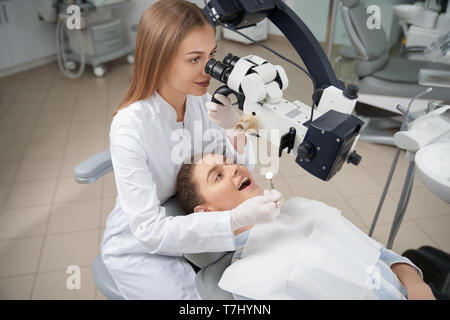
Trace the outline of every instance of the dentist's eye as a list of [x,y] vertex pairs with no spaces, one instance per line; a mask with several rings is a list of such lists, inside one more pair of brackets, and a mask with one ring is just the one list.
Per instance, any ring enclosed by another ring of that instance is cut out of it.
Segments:
[[220,172],[216,177],[216,181],[217,181],[219,176],[222,177],[222,174]]
[[191,62],[195,64],[199,62],[200,57],[199,57],[192,59]]
[[210,53],[210,56],[214,56],[217,52],[218,51],[212,51],[214,52]]

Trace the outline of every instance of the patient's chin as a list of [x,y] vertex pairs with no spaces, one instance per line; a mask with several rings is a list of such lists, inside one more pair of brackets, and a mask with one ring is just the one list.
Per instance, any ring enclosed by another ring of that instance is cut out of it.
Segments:
[[264,195],[264,190],[258,186],[254,186],[256,187],[255,191],[257,195]]
[[260,187],[258,185],[254,185],[254,187],[250,190],[247,191],[245,196],[247,200],[248,199],[249,199],[256,196],[263,195],[264,195],[264,190]]

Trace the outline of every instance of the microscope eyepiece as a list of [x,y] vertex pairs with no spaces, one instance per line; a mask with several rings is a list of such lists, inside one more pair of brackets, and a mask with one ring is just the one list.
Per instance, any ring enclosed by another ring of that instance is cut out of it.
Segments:
[[223,62],[218,61],[214,59],[210,59],[207,63],[205,67],[205,73],[211,75],[211,77],[225,84],[227,84],[229,76],[240,57],[234,55],[230,53],[228,53],[223,60]]
[[221,82],[226,84],[228,80],[228,78],[230,74],[233,69],[233,66],[224,63],[216,60],[214,59],[210,59],[207,63],[205,67],[205,73],[211,75],[211,77]]
[[226,64],[230,65],[234,67],[237,62],[240,58],[237,56],[232,55],[234,54],[229,53],[224,57],[223,62]]

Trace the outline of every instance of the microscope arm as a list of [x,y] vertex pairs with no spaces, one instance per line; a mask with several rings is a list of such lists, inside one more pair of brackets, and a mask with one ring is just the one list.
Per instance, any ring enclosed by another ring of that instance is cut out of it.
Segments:
[[[292,103],[283,99],[281,91],[287,86],[287,76],[285,82],[280,80],[284,69],[272,65],[260,58],[237,58],[217,69],[215,60],[207,64],[205,71],[228,86],[219,88],[224,92],[228,91],[239,97],[241,110],[256,117],[259,127],[265,129],[259,130],[260,135],[279,147],[279,157],[285,148],[289,154],[293,149],[296,163],[313,175],[328,182],[346,163],[359,164],[361,158],[354,150],[363,122],[351,114],[356,103],[357,87],[351,86],[344,90],[344,84],[337,80],[334,72],[324,52],[311,32],[296,14],[280,0],[211,0],[202,11],[213,25],[226,24],[236,29],[244,28],[255,25],[267,16],[286,36],[303,60],[315,84],[314,104],[318,106],[315,118],[308,117],[311,108],[299,102]],[[276,128],[277,133],[275,137],[268,133],[267,128]],[[267,69],[267,64],[272,67],[272,73]],[[232,70],[230,74],[226,70]]]
[[273,0],[277,8],[269,12],[267,18],[274,23],[287,38],[300,56],[310,74],[316,82],[317,89],[326,87],[332,85],[343,90],[343,83],[337,79],[334,71],[325,53],[317,40],[309,29],[299,17],[289,7],[279,0]]
[[[332,85],[342,90],[344,87],[343,83],[337,79],[330,63],[319,43],[307,26],[304,23],[295,13],[295,12],[280,0],[261,0],[257,1],[241,0],[213,0],[208,3],[209,10],[206,8],[202,9],[213,25],[218,25],[216,19],[237,29],[248,27],[254,25],[262,20],[266,17],[277,26],[280,30],[287,38],[300,56],[312,78],[315,79],[317,89],[322,89]],[[217,16],[212,17],[210,11]]]

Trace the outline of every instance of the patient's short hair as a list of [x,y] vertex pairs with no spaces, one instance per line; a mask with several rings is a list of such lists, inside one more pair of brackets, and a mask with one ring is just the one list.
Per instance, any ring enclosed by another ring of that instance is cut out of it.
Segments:
[[191,158],[189,163],[183,163],[177,175],[176,182],[176,197],[185,214],[189,214],[194,212],[195,207],[203,203],[203,199],[199,193],[197,183],[193,179],[193,172],[195,164],[196,157],[194,154]]
[[[194,212],[195,207],[205,202],[201,194],[200,194],[198,185],[193,179],[193,172],[194,168],[197,164],[196,163],[203,158],[206,154],[200,154],[202,153],[192,156],[188,162],[185,161],[182,165],[177,175],[176,182],[176,197],[185,214],[189,214]],[[230,161],[230,159],[226,159],[226,161]],[[224,156],[223,153],[219,155]],[[217,154],[212,152],[211,154]]]

